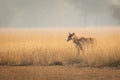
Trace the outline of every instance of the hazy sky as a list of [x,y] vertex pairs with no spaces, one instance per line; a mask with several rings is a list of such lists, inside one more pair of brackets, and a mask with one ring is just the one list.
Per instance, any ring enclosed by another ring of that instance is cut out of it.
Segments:
[[0,0],[0,27],[50,27],[63,26],[61,27],[67,26],[65,27],[74,26],[113,26],[120,25],[120,0]]

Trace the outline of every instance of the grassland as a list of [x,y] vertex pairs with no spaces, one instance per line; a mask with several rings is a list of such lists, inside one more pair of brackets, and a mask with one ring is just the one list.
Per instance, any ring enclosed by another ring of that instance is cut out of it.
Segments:
[[[13,29],[15,28],[7,29],[0,29],[0,65],[14,65],[18,66],[30,65],[45,65],[43,66],[52,65],[62,65],[81,66],[92,66],[96,67],[113,66],[120,66],[120,28],[114,28],[110,27],[112,28],[78,28],[74,29],[72,28],[52,28],[32,29]],[[72,41],[68,42],[66,41],[68,34],[68,32],[75,32],[75,34],[79,37],[85,36],[86,37],[91,37],[95,38],[95,43],[94,45],[84,46],[85,53],[83,54],[81,53],[78,57],[77,55],[77,51]]]

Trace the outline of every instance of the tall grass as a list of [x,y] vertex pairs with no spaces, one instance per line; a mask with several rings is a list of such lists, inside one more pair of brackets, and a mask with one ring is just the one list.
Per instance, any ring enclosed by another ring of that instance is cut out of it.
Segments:
[[[88,66],[119,66],[120,64],[120,33],[118,29],[111,30],[111,29],[100,30],[92,29],[68,29],[70,30],[64,29],[66,30],[62,29],[61,30],[57,29],[51,30],[53,29],[48,29],[28,30],[16,30],[18,29],[12,30],[13,29],[9,30],[4,29],[0,30],[0,65],[14,65],[18,66],[27,65],[69,65]],[[81,37],[82,36],[89,37],[93,37],[96,39],[95,44],[91,45],[88,45],[84,46],[85,53],[80,53],[79,57],[78,55],[77,57],[77,51],[72,41],[68,42],[66,40],[68,33],[68,32],[72,32],[71,31],[75,32],[77,36]]]

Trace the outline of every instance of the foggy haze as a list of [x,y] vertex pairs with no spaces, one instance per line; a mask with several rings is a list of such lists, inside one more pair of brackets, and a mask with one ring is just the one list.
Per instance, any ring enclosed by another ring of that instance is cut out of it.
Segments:
[[0,27],[57,27],[61,26],[59,27],[79,26],[83,27],[90,26],[119,26],[120,24],[120,0],[0,0]]

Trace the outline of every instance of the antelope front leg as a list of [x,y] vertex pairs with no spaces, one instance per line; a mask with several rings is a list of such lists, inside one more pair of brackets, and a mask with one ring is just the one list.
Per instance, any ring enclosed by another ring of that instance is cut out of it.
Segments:
[[80,49],[81,48],[77,47],[78,53],[78,57],[80,54]]
[[79,44],[79,47],[80,49],[83,53],[84,55],[84,50],[81,44]]
[[78,57],[80,53],[80,49],[78,45],[75,45],[77,51]]

